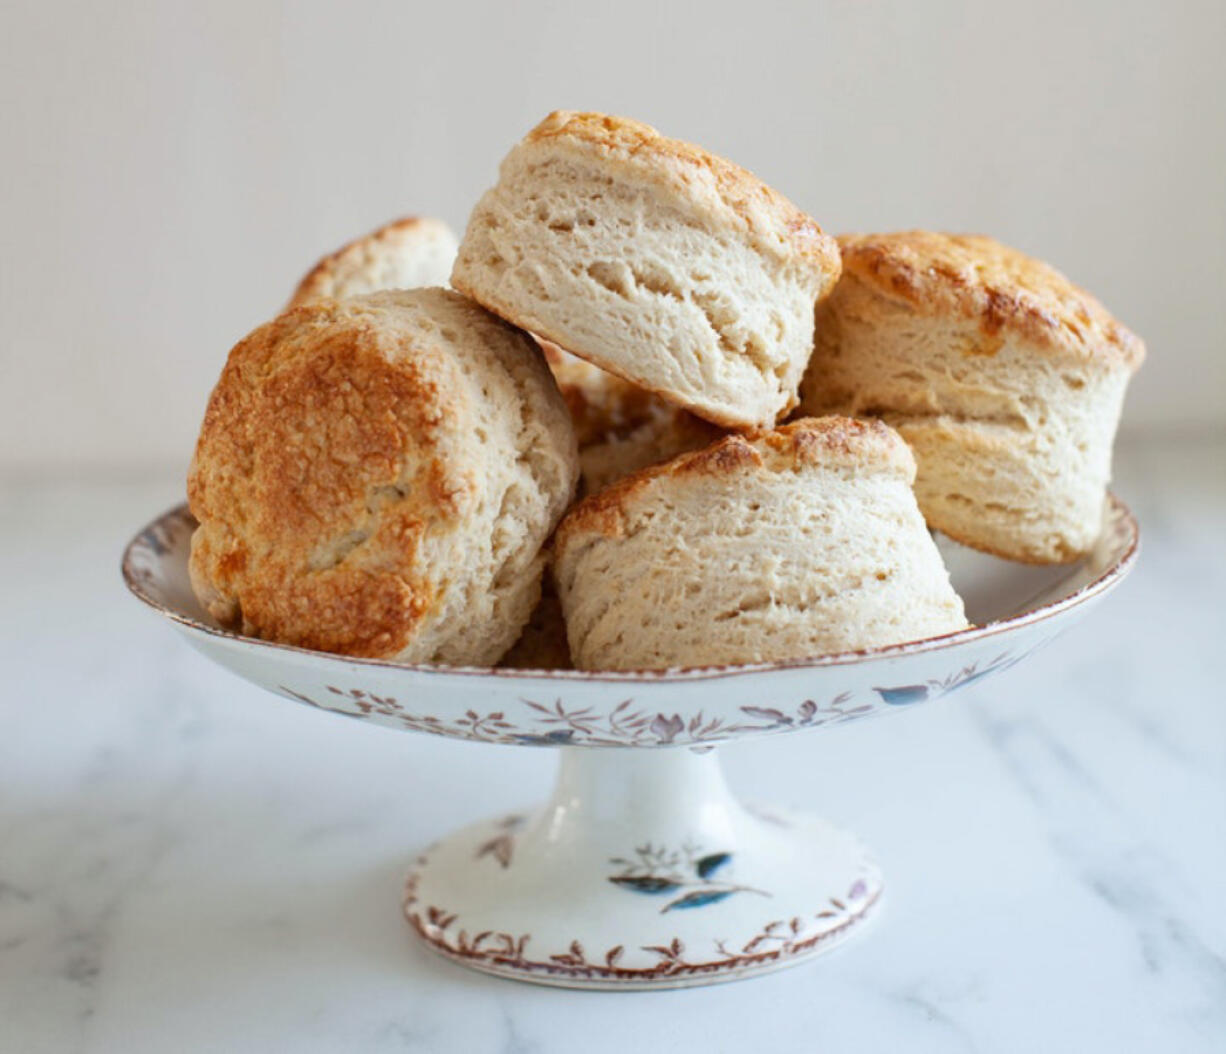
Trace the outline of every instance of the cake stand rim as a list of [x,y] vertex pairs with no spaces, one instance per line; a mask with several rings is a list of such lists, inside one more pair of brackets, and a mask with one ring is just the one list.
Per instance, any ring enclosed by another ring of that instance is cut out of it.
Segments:
[[600,671],[497,668],[405,663],[387,659],[347,656],[247,636],[210,624],[160,601],[146,586],[136,556],[143,546],[158,545],[156,532],[169,522],[191,518],[187,503],[179,503],[148,522],[126,543],[121,562],[121,575],[129,592],[154,612],[189,631],[217,639],[227,644],[286,653],[328,663],[400,671],[436,677],[461,677],[527,681],[550,680],[561,683],[682,684],[787,671],[858,665],[941,650],[1009,633],[1061,615],[1115,588],[1135,567],[1141,548],[1140,525],[1128,505],[1108,490],[1106,502],[1114,517],[1122,520],[1128,537],[1122,553],[1093,579],[1063,597],[1020,614],[921,640],[806,658],[754,664],[729,664],[671,668],[662,670]]

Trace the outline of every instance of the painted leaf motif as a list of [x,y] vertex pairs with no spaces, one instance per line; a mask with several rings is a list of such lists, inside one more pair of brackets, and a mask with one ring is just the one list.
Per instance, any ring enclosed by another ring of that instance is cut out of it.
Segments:
[[513,847],[513,838],[508,834],[502,834],[488,841],[479,847],[476,856],[480,858],[487,855],[492,855],[502,868],[509,868],[512,859]]
[[686,909],[697,908],[721,901],[732,895],[735,890],[721,889],[700,889],[689,893],[671,902],[661,910],[665,912],[676,909]]
[[729,862],[732,854],[725,852],[706,855],[696,862],[696,871],[699,877],[707,878]]
[[968,686],[985,677],[998,671],[999,667],[991,667],[975,672],[971,672],[966,674],[947,689],[947,693]]
[[748,716],[759,719],[770,721],[777,724],[791,724],[793,720],[777,709],[752,706],[742,706],[741,710]]
[[671,892],[680,888],[680,884],[672,879],[651,875],[642,876],[616,876],[608,878],[610,882],[634,891],[647,894],[661,894]]
[[676,953],[669,947],[656,945],[650,946],[642,946],[644,950],[652,952],[667,960],[671,960],[676,958]]
[[925,685],[911,685],[892,688],[878,688],[874,689],[888,705],[906,705],[926,700],[930,689]]

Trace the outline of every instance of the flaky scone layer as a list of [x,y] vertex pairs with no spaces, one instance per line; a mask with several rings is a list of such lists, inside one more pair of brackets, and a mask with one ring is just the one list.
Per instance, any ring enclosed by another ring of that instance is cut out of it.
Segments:
[[634,474],[578,504],[561,523],[555,538],[555,575],[576,669],[622,670],[762,662],[802,658],[929,637],[966,627],[966,615],[910,492],[915,463],[905,443],[886,425],[832,417],[801,420],[771,432],[728,436],[706,448]]
[[797,387],[812,346],[813,304],[830,289],[839,272],[838,248],[813,220],[748,172],[693,145],[667,138],[639,122],[596,114],[561,112],[552,114],[515,147],[501,164],[499,180],[472,211],[452,275],[452,284],[504,318],[716,424],[731,427],[770,426],[796,403]]
[[1011,559],[1036,563],[1069,562],[1086,552],[1100,533],[1112,448],[1127,383],[1145,355],[1142,342],[1111,317],[1099,302],[1046,265],[985,237],[903,232],[840,237],[846,271],[833,292],[817,309],[815,347],[802,387],[802,412],[877,417],[895,427],[911,446],[919,463],[915,492],[928,524],[966,544]]

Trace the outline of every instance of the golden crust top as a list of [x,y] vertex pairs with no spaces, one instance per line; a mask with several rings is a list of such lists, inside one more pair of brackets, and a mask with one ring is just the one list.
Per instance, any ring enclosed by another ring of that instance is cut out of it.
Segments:
[[453,364],[441,349],[417,346],[396,312],[397,298],[413,294],[383,293],[355,300],[323,301],[294,309],[260,327],[234,347],[209,401],[188,480],[189,507],[201,525],[193,544],[192,579],[219,600],[209,608],[220,619],[241,617],[246,631],[308,648],[361,656],[391,655],[402,649],[435,599],[418,557],[426,533],[460,521],[476,487],[448,456],[449,420],[462,416]]
[[365,270],[376,270],[381,260],[390,255],[395,255],[414,239],[430,238],[449,234],[447,227],[439,220],[414,216],[408,216],[397,219],[345,244],[340,248],[324,257],[303,277],[287,305],[288,309],[319,299],[337,296],[337,285],[349,276]]
[[768,431],[729,434],[707,447],[629,475],[575,505],[556,530],[555,545],[561,550],[579,535],[587,532],[616,538],[624,532],[626,516],[634,502],[657,483],[665,481],[681,483],[695,478],[729,476],[755,471],[782,472],[806,467],[851,469],[874,473],[895,473],[909,482],[915,480],[915,462],[909,448],[896,431],[878,420],[861,420],[838,416],[802,418]]
[[925,315],[953,312],[977,319],[988,338],[1010,330],[1028,341],[1081,357],[1102,357],[1123,362],[1135,371],[1145,356],[1143,341],[1113,318],[1098,300],[1050,266],[983,235],[955,235],[924,231],[839,236],[844,274],[859,279],[883,295],[904,302]]
[[657,173],[693,190],[706,181],[714,187],[724,206],[739,218],[747,230],[809,260],[828,277],[820,296],[831,288],[839,273],[839,253],[837,244],[812,218],[747,170],[696,145],[663,136],[653,127],[631,119],[591,112],[555,111],[528,133],[520,146],[539,144],[561,145],[597,156],[609,162],[654,169]]

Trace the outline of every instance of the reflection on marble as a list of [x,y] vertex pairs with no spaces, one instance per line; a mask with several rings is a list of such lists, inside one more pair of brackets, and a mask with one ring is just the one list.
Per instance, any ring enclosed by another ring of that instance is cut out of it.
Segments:
[[611,995],[542,989],[475,975],[433,957],[412,940],[398,913],[399,885],[412,852],[458,824],[543,797],[553,773],[549,753],[393,734],[266,696],[210,665],[122,593],[116,561],[129,530],[178,497],[176,480],[0,484],[4,735],[0,736],[0,1051],[615,1051],[636,1050],[1181,1051],[1226,1050],[1226,694],[1212,665],[1226,630],[1226,568],[1220,554],[1226,515],[1226,444],[1168,440],[1121,449],[1117,485],[1146,531],[1140,568],[1093,616],[1018,669],[913,715],[810,738],[801,734],[723,747],[734,788],[752,798],[817,809],[865,838],[887,871],[886,905],[857,941],[804,967],[737,984],[677,992]]

